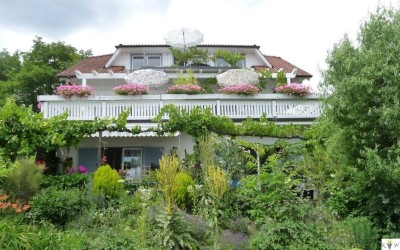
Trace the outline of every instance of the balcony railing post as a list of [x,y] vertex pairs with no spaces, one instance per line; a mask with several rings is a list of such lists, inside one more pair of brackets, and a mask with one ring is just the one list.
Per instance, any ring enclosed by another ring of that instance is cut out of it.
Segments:
[[101,108],[102,106],[101,111],[101,117],[103,118],[107,116],[106,111],[106,101],[103,100],[101,104]]
[[220,99],[217,100],[216,115],[218,115],[218,117],[221,113],[220,109],[221,107],[221,103]]
[[275,120],[277,117],[277,104],[276,99],[273,99],[272,102],[272,115]]
[[43,113],[44,118],[48,118],[50,117],[49,110],[48,102],[46,101],[42,103],[41,110]]

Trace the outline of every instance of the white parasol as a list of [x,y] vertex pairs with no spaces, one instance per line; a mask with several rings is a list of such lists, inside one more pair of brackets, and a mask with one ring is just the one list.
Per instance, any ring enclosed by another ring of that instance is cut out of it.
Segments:
[[184,28],[180,28],[182,29],[177,29],[169,31],[164,37],[166,44],[171,45],[172,47],[185,49],[189,47],[195,46],[203,41],[204,36],[202,32],[201,32],[196,29]]
[[256,83],[259,79],[259,74],[253,70],[245,69],[232,69],[227,71],[216,76],[217,80],[219,86],[229,86],[248,83]]
[[166,73],[158,70],[148,69],[142,69],[144,70],[140,70],[134,71],[125,77],[125,81],[128,83],[138,83],[149,86],[153,85],[157,86],[162,85],[168,82],[168,78]]

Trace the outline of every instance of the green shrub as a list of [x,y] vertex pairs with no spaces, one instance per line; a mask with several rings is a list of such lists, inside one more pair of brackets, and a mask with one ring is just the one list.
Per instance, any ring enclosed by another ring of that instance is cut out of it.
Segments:
[[0,249],[33,249],[37,237],[35,233],[36,232],[36,228],[32,226],[23,224],[22,221],[16,218],[7,217],[0,219]]
[[82,191],[76,188],[74,188],[67,190],[59,190],[53,187],[51,188],[45,189],[32,198],[31,205],[32,208],[28,214],[28,217],[33,219],[37,221],[46,220],[51,222],[57,225],[64,226],[67,222],[71,220],[85,210],[88,205],[88,201],[84,197]]
[[124,185],[121,181],[121,177],[115,169],[113,169],[108,165],[103,165],[96,170],[94,174],[92,192],[95,195],[100,196],[104,196],[108,199],[117,198],[122,194]]
[[379,240],[378,232],[377,230],[369,219],[365,217],[353,217],[355,218],[350,218],[345,221],[345,222],[350,228],[351,232],[353,236],[353,247],[355,247],[363,249],[378,249],[378,238]]
[[186,208],[190,208],[193,204],[193,193],[187,191],[189,187],[194,187],[195,183],[191,176],[186,173],[180,172],[182,173],[178,173],[175,177],[174,196],[174,197],[176,204],[177,202],[178,207],[183,209]]
[[86,174],[77,173],[73,173],[73,174],[60,175],[50,176],[44,176],[42,182],[41,186],[42,188],[55,187],[58,189],[63,189],[78,188],[82,189],[88,181],[90,175]]
[[4,191],[9,194],[12,198],[17,199],[21,199],[27,201],[37,192],[43,176],[44,166],[42,165],[37,165],[33,159],[20,159],[15,162],[15,166],[8,174],[3,181]]

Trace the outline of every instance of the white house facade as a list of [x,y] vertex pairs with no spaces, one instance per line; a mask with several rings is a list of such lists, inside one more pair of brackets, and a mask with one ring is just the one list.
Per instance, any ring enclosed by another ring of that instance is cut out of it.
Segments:
[[[68,111],[70,120],[92,120],[98,117],[116,117],[127,108],[131,109],[128,119],[128,126],[140,125],[144,129],[154,126],[151,119],[155,117],[163,106],[170,104],[189,110],[197,106],[210,108],[215,115],[226,116],[238,121],[251,117],[258,120],[265,113],[268,118],[282,124],[286,123],[309,124],[320,115],[320,101],[316,95],[309,95],[305,97],[296,97],[274,93],[276,73],[280,70],[284,70],[288,83],[295,82],[301,83],[311,78],[311,74],[276,56],[267,56],[261,53],[259,46],[253,45],[197,45],[198,49],[205,50],[211,56],[219,50],[225,50],[243,55],[244,59],[232,67],[222,60],[206,61],[200,64],[196,64],[189,62],[183,66],[174,66],[175,59],[168,45],[125,45],[119,44],[113,54],[89,57],[57,75],[68,83],[93,86],[95,95],[83,98],[72,97],[68,99],[55,95],[38,96],[45,118],[56,116]],[[144,132],[137,135],[126,133],[105,131],[101,135],[101,141],[97,133],[86,139],[79,144],[77,149],[61,150],[62,157],[73,157],[74,166],[83,165],[92,171],[97,167],[99,143],[101,143],[102,153],[106,155],[108,163],[115,169],[123,169],[128,168],[135,169],[135,174],[139,175],[144,168],[156,167],[162,155],[177,151],[183,159],[185,153],[192,153],[194,144],[192,138],[188,135],[179,133],[163,136],[158,136],[154,133]],[[272,71],[272,76],[261,93],[250,96],[219,94],[217,85],[210,86],[210,93],[193,95],[179,94],[168,94],[167,89],[172,85],[172,81],[189,70],[199,81],[201,85],[204,80],[214,77],[232,68],[247,68],[255,70],[266,69]],[[117,86],[124,84],[126,75],[134,71],[142,69],[152,69],[165,72],[170,80],[167,84],[156,86],[151,86],[148,95],[128,96],[121,96],[114,93],[112,89]]]

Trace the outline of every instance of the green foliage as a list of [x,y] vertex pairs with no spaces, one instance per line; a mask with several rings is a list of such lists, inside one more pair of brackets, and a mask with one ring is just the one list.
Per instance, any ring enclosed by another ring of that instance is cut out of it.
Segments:
[[156,220],[155,237],[159,247],[163,249],[197,249],[198,244],[196,240],[192,237],[189,231],[189,227],[187,221],[186,223],[185,218],[179,211],[175,211],[172,213],[168,213],[168,211],[163,210],[156,215]]
[[214,62],[215,61],[219,59],[222,59],[232,67],[236,67],[238,63],[239,62],[245,58],[246,57],[239,52],[233,53],[229,51],[223,50],[218,50],[213,54],[215,55],[211,58]]
[[173,82],[174,85],[180,85],[193,84],[197,85],[198,83],[198,81],[195,76],[192,70],[191,71],[190,69],[185,72],[187,73],[183,73],[179,72],[177,76],[178,77],[174,79]]
[[176,185],[176,177],[178,173],[179,167],[179,163],[178,159],[174,156],[163,156],[160,162],[160,169],[157,170],[157,177],[158,187],[162,194],[165,202],[165,209],[169,215],[174,212],[174,201]]
[[[181,110],[172,104],[163,106],[163,107],[158,115],[153,121],[158,123],[158,127],[153,130],[160,134],[174,132],[184,132],[198,139],[206,135],[211,132],[221,135],[242,136],[276,137],[285,138],[293,138],[298,137],[301,133],[301,127],[294,125],[277,125],[273,122],[267,120],[265,116],[260,117],[259,122],[250,118],[245,120],[239,125],[235,124],[232,120],[227,117],[213,115],[209,108],[205,109],[198,107],[193,108],[190,112],[184,109]],[[168,121],[164,121],[162,117],[166,114],[170,115]]]
[[63,226],[68,222],[85,210],[88,205],[88,202],[85,198],[82,191],[76,188],[72,188],[67,190],[59,190],[53,187],[46,189],[42,190],[41,192],[34,196],[31,202],[32,208],[28,213],[28,217],[36,221],[46,220],[56,225]]
[[121,178],[117,171],[113,169],[108,165],[103,165],[96,170],[94,174],[92,192],[95,195],[100,196],[104,196],[108,199],[112,199],[121,196],[123,189],[123,183],[121,182]]
[[50,176],[44,176],[41,186],[43,188],[55,187],[58,189],[64,189],[77,188],[81,189],[85,187],[89,180],[89,174],[73,173],[72,174],[60,175],[53,176],[49,175]]
[[20,53],[21,52],[17,51],[12,54],[11,54],[5,49],[3,49],[0,53],[0,81],[8,81],[13,75],[19,71],[21,67],[20,57]]
[[400,180],[398,170],[398,145],[400,118],[398,110],[400,85],[397,72],[400,66],[398,55],[400,51],[400,15],[397,9],[380,7],[362,23],[357,41],[353,43],[347,36],[334,46],[327,59],[328,69],[323,73],[324,77],[322,85],[325,95],[323,115],[320,119],[321,128],[313,138],[326,150],[325,156],[329,157],[330,167],[331,174],[334,178],[331,183],[329,202],[339,215],[345,217],[352,214],[366,216],[370,218],[376,226],[389,232],[400,232],[398,224],[399,217],[398,206],[398,184]]
[[41,37],[36,37],[33,41],[32,49],[28,52],[16,52],[11,56],[4,51],[0,56],[0,65],[7,63],[8,66],[4,69],[7,73],[7,77],[3,77],[6,92],[0,91],[4,100],[6,96],[15,95],[19,104],[32,105],[36,108],[37,100],[37,95],[52,94],[54,87],[60,84],[60,80],[57,78],[57,74],[77,62],[81,59],[91,54],[91,51],[82,51],[78,52],[75,48],[62,42],[45,43]]
[[35,233],[36,229],[32,226],[23,224],[21,220],[17,218],[7,217],[0,218],[0,249],[17,249],[15,250],[23,249],[32,249],[35,245],[35,241],[37,237]]
[[191,176],[186,173],[182,172],[180,172],[175,176],[174,195],[174,199],[178,206],[178,207],[182,209],[191,207],[193,203],[193,196],[188,190],[188,188],[194,188],[195,183]]
[[259,75],[259,81],[257,85],[256,86],[260,89],[265,89],[266,85],[268,79],[271,79],[272,75],[272,71],[268,69],[266,70],[262,70],[258,71]]
[[40,184],[43,176],[44,166],[42,165],[37,165],[33,159],[18,159],[15,163],[15,167],[12,168],[12,171],[8,172],[7,176],[3,179],[3,187],[7,194],[9,194],[12,198],[17,199],[21,199],[25,201],[29,201],[29,200],[39,189]]
[[284,85],[287,83],[286,72],[284,70],[280,70],[277,72],[276,81],[277,81],[276,86],[279,87]]
[[202,64],[206,63],[209,59],[208,54],[208,50],[206,49],[200,49],[196,47],[190,47],[186,50],[182,50],[173,48],[169,48],[174,58],[174,62],[175,66],[187,66],[187,64],[190,60],[194,65],[198,64]]
[[365,217],[356,217],[347,219],[344,223],[350,227],[351,233],[353,240],[352,245],[357,248],[364,249],[379,249],[378,245],[379,239],[378,231],[369,219]]

